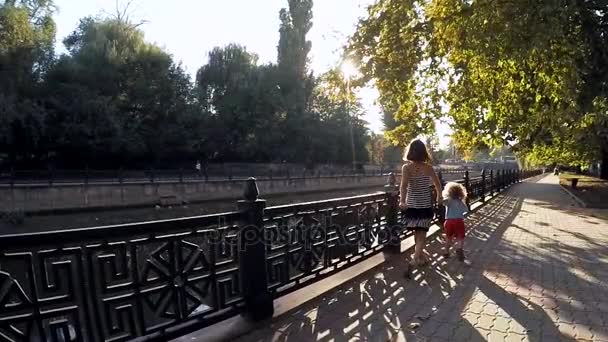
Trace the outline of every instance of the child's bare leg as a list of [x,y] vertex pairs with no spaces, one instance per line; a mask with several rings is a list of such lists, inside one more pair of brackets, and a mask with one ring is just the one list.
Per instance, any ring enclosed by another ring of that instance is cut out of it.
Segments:
[[453,237],[451,236],[445,235],[444,257],[449,257],[450,253],[450,249],[453,243]]
[[462,239],[457,239],[455,244],[456,246],[457,254],[460,261],[464,261],[465,258],[464,253],[463,246],[464,248],[464,240]]

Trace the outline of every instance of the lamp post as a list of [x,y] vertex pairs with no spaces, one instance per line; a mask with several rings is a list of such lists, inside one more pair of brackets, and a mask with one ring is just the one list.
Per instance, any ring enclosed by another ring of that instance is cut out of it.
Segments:
[[355,66],[349,60],[345,60],[342,64],[341,69],[343,76],[346,80],[347,98],[347,104],[346,108],[347,110],[347,114],[350,120],[350,138],[351,142],[352,164],[353,172],[356,172],[356,159],[354,139],[354,120],[350,112],[351,82],[352,78],[357,75],[357,70]]

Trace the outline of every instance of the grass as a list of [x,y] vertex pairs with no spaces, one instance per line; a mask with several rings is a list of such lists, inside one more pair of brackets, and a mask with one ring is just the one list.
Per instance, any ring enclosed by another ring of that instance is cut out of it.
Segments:
[[[603,208],[608,209],[608,181],[600,179],[595,177],[583,175],[578,175],[570,173],[560,174],[560,184],[565,187],[576,195],[587,204],[588,207],[593,208]],[[573,189],[571,185],[571,179],[578,178],[577,190]]]

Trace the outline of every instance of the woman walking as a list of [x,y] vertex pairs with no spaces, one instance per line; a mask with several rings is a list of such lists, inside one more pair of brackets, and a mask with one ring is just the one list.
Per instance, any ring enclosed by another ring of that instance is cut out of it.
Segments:
[[406,150],[404,157],[405,163],[402,168],[402,175],[400,187],[400,207],[402,211],[403,225],[409,229],[414,231],[415,241],[415,249],[413,257],[413,261],[411,265],[415,267],[427,265],[428,261],[423,251],[426,241],[426,236],[434,216],[431,185],[434,185],[436,192],[436,200],[441,206],[442,202],[442,187],[439,179],[434,171],[431,163],[432,159],[423,142],[415,138],[409,145]]

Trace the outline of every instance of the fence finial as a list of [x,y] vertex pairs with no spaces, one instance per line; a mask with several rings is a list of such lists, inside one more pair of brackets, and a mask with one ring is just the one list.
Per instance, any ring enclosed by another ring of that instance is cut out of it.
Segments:
[[391,186],[395,186],[396,184],[396,177],[394,173],[392,172],[390,172],[388,177],[387,184]]
[[244,193],[244,199],[252,202],[257,200],[259,195],[259,192],[258,187],[256,182],[256,178],[252,177],[250,177],[246,182]]

